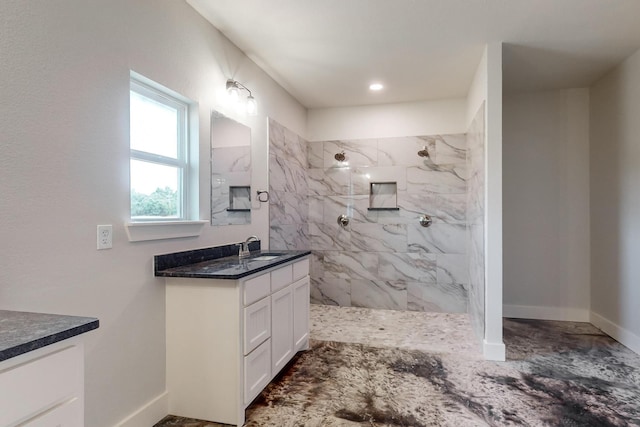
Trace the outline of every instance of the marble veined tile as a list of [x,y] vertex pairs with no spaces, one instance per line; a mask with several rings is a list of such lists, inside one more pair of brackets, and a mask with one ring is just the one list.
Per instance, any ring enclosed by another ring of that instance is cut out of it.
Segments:
[[[324,167],[329,168],[335,166],[349,165],[349,167],[362,166],[376,166],[378,153],[377,146],[377,140],[373,139],[364,139],[360,140],[325,141],[323,144],[324,156]],[[344,151],[346,159],[345,162],[340,162],[335,159],[335,155]]]
[[285,138],[285,144],[283,148],[283,153],[281,153],[288,161],[294,163],[295,165],[306,169],[308,164],[307,141],[289,129],[285,128],[284,136]]
[[367,207],[368,205],[368,196],[328,196],[324,197],[322,209],[323,211],[323,218],[322,222],[326,224],[337,224],[337,220],[340,215],[346,215],[350,221],[349,230],[351,230],[351,226],[356,223],[371,222],[372,220],[368,215]]
[[308,196],[308,218],[310,223],[320,223],[324,222],[324,196]]
[[310,169],[307,171],[308,177],[308,183],[309,195],[331,196],[340,195],[350,195],[350,172],[349,168],[329,168],[327,169]]
[[447,135],[438,136],[435,141],[435,162],[438,164],[457,164],[466,162],[467,147],[466,134],[451,134]]
[[350,225],[351,231],[351,250],[356,252],[360,251],[367,252],[407,252],[407,232],[406,225],[388,224],[361,224],[355,223]]
[[351,306],[351,286],[349,280],[345,279],[327,278],[312,278],[310,285],[311,303],[315,304],[334,305],[347,307]]
[[289,224],[291,225],[270,226],[269,245],[269,249],[298,250],[308,250],[310,247],[310,238],[307,224]]
[[377,273],[379,261],[377,253],[370,252],[332,251],[325,251],[323,259],[323,277],[330,277],[355,280],[368,280],[373,281],[380,280]]
[[271,118],[269,118],[268,123],[269,142],[270,148],[275,146],[276,147],[280,147],[284,145],[285,141],[284,130],[286,128],[279,123]]
[[379,252],[379,261],[378,274],[379,278],[383,280],[397,282],[401,281],[406,282],[417,281],[436,282],[436,259],[435,255],[419,253],[389,253]]
[[334,251],[339,250],[350,250],[351,244],[350,242],[351,238],[349,231],[341,228],[336,222],[335,224],[313,223],[309,224],[309,229],[311,244],[311,249],[316,250]]
[[466,169],[464,165],[441,165],[437,166],[431,165],[430,166],[410,167],[407,170],[407,191],[411,193],[424,192],[454,194],[465,194],[467,186],[465,178]]
[[282,157],[271,154],[269,156],[269,185],[272,190],[295,192],[294,176],[293,171]]
[[467,292],[462,284],[440,284],[421,282],[409,282],[407,286],[408,309],[418,311],[454,313],[467,313]]
[[425,147],[431,156],[435,154],[435,138],[427,136],[414,136],[412,137],[384,138],[378,139],[378,166],[418,166],[422,165],[425,158],[416,154]]
[[323,142],[308,142],[308,168],[317,168],[321,169],[324,168],[324,153]]
[[407,226],[409,252],[435,253],[450,254],[466,254],[466,226],[463,224],[452,224],[434,223],[429,228],[411,224]]
[[361,280],[351,280],[351,305],[354,306],[399,310],[406,310],[407,306],[407,293],[406,286],[402,283],[397,283],[381,281]]
[[407,186],[407,178],[406,167],[397,166],[387,167],[362,167],[357,167],[351,168],[351,193],[357,195],[370,195],[370,184],[377,182],[379,183],[390,182],[395,182],[398,191],[406,190]]
[[468,267],[466,255],[448,254],[437,254],[436,259],[437,281],[438,285],[443,284],[459,284],[466,285],[468,282]]

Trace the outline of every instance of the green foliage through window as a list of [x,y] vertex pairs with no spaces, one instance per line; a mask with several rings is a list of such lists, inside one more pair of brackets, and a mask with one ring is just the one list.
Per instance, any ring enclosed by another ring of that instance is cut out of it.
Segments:
[[131,217],[171,217],[176,215],[177,209],[178,196],[177,192],[168,187],[163,188],[158,188],[150,194],[143,194],[132,190],[131,195]]

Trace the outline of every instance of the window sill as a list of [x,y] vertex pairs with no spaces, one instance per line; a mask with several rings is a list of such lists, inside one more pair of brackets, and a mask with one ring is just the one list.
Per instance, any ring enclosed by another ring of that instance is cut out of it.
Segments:
[[204,226],[209,221],[200,220],[196,221],[176,221],[154,222],[129,222],[125,223],[125,229],[130,242],[146,241],[178,238],[191,237],[196,237],[200,235]]

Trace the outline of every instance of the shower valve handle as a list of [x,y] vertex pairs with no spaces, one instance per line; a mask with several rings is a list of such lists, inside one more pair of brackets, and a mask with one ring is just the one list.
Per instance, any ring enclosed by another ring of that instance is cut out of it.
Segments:
[[419,219],[420,225],[423,227],[429,227],[432,223],[432,219],[430,215],[424,214]]
[[340,226],[344,228],[345,227],[349,224],[349,219],[346,215],[342,214],[343,215],[338,216],[337,222]]

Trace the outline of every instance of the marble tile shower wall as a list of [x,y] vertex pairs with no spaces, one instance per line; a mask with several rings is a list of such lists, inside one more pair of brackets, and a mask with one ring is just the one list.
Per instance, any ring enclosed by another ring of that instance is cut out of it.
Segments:
[[[467,187],[466,176],[466,135],[461,134],[362,140],[313,142],[308,144],[308,230],[312,253],[312,303],[404,310],[455,312],[467,312],[467,290],[468,276],[466,224]],[[398,210],[378,211],[369,210],[371,182],[396,182]],[[418,220],[423,213],[433,217],[433,225],[428,228],[421,227]],[[350,222],[344,229],[336,222],[340,214],[348,215]],[[430,158],[419,157],[417,153],[427,147]],[[335,154],[345,152],[345,162],[336,161]]]
[[469,172],[467,200],[467,243],[469,258],[469,313],[474,330],[479,337],[483,337],[485,324],[484,319],[485,296],[484,263],[484,193],[485,169],[484,164],[485,142],[485,132],[484,121],[485,107],[483,102],[467,132],[467,145],[468,149],[467,166]]
[[306,250],[310,249],[309,232],[309,224],[307,172],[308,168],[307,153],[308,142],[293,132],[269,118],[269,186],[270,230],[269,249]]

